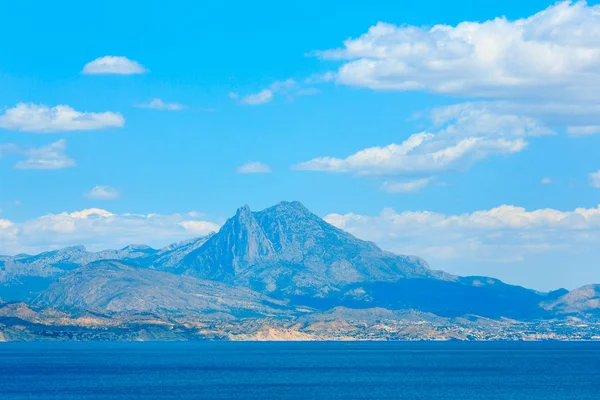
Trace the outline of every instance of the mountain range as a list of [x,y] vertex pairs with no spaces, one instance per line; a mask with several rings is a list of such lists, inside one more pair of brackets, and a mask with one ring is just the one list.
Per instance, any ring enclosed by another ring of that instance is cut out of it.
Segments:
[[297,202],[283,202],[256,213],[244,206],[215,233],[157,249],[142,245],[131,245],[119,250],[89,252],[81,245],[33,255],[0,256],[0,340],[68,339],[73,340],[218,339],[395,339],[600,338],[600,285],[593,285],[571,291],[564,290],[542,293],[487,277],[462,277],[431,269],[420,257],[392,254],[329,224]]

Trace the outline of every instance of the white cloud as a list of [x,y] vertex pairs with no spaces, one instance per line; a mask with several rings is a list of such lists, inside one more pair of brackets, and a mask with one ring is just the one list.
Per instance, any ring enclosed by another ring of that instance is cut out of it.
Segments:
[[553,179],[549,177],[545,177],[541,179],[540,183],[546,185],[551,184],[553,183]]
[[382,190],[389,193],[400,193],[398,192],[406,193],[410,193],[417,192],[425,188],[431,182],[432,178],[424,178],[415,180],[398,182],[394,181],[385,181],[382,185]]
[[[107,218],[116,216],[114,214],[105,210],[97,208],[89,208],[91,209],[86,209],[79,211],[77,211],[67,214],[69,218],[78,219],[87,219],[94,216],[99,217],[103,217]],[[50,215],[46,215],[46,216],[41,218],[46,218]],[[59,215],[66,215],[63,213]]]
[[276,81],[269,86],[269,89],[273,91],[274,92],[282,92],[285,94],[287,94],[298,89],[299,89],[299,85],[295,80],[290,78],[284,81]]
[[15,107],[5,110],[3,114],[0,114],[0,128],[12,130],[31,132],[44,133],[67,131],[94,130],[108,128],[123,127],[125,120],[121,114],[113,112],[106,112],[98,113],[77,111],[67,105],[60,105],[53,107],[49,107],[45,105],[38,105],[31,103],[19,103]]
[[0,219],[0,254],[16,254],[22,252],[31,254],[72,245],[82,244],[95,251],[110,248],[120,248],[133,243],[143,243],[158,247],[196,236],[202,236],[219,229],[219,224],[199,219],[199,215],[181,214],[164,215],[158,214],[117,214],[101,209],[94,208],[69,213],[49,214],[23,222],[13,222]]
[[258,105],[267,103],[271,101],[273,97],[273,91],[266,89],[257,93],[244,96],[241,100],[242,103],[249,105]]
[[[421,245],[428,243],[434,246],[458,244],[468,238],[479,242],[500,243],[509,237],[516,242],[523,240],[526,245],[528,241],[542,239],[559,244],[561,239],[574,234],[582,234],[582,238],[588,233],[600,234],[600,205],[595,208],[578,208],[573,211],[562,211],[551,209],[543,209],[528,211],[521,207],[504,205],[492,209],[457,215],[446,215],[439,213],[425,211],[413,212],[408,211],[399,213],[391,209],[384,209],[380,215],[372,217],[354,214],[331,214],[325,217],[327,221],[362,238],[386,244],[385,247],[398,249],[414,240],[421,240]],[[458,251],[452,256],[470,258],[471,254],[462,254]],[[519,243],[514,243],[517,251]]]
[[85,197],[92,199],[106,200],[115,199],[119,197],[119,192],[115,188],[108,186],[97,185],[89,191],[85,193]]
[[600,133],[600,125],[587,125],[583,126],[571,126],[567,127],[567,133],[572,136],[585,136]]
[[555,101],[531,100],[515,100],[507,101],[503,100],[482,102],[481,104],[491,110],[497,113],[511,114],[531,117],[544,122],[548,126],[566,127],[567,133],[571,136],[590,134],[593,127],[600,124],[600,102],[591,102],[580,99],[572,99],[564,98],[565,102]]
[[207,235],[208,233],[215,232],[219,230],[220,226],[212,222],[204,221],[183,221],[178,224],[183,227],[185,231],[191,234],[200,235]]
[[338,83],[381,90],[423,90],[437,93],[508,99],[579,99],[600,99],[600,5],[589,6],[584,2],[566,2],[559,3],[527,18],[510,21],[503,17],[483,22],[463,22],[455,26],[437,25],[432,27],[398,26],[381,22],[372,27],[359,38],[345,40],[343,48],[316,53],[322,57],[344,61],[335,76]]
[[27,157],[26,159],[18,162],[14,165],[14,169],[35,170],[42,170],[61,169],[75,166],[76,162],[65,154],[66,146],[66,141],[62,139],[48,145],[38,148],[19,148],[17,152]]
[[380,22],[359,37],[346,40],[341,48],[312,53],[324,58],[338,60],[341,64],[336,72],[307,78],[306,82],[324,82],[332,78],[339,84],[369,88],[374,90],[425,91],[451,96],[475,97],[488,100],[481,105],[496,113],[535,118],[545,125],[565,130],[571,136],[580,136],[600,133],[600,32],[600,5],[589,6],[584,2],[566,2],[558,3],[529,17],[511,21],[501,17],[482,22],[464,21],[455,26],[439,25],[424,27],[391,24]]
[[510,115],[527,118],[537,122],[543,126],[551,126],[561,130],[563,128],[568,135],[572,137],[589,135],[594,134],[594,130],[595,126],[600,126],[600,102],[591,102],[583,100],[571,99],[564,99],[567,102],[535,100],[502,100],[469,102],[455,105],[462,108],[467,103],[470,107],[488,110],[489,113],[497,115]]
[[148,102],[149,103],[141,104],[137,105],[137,107],[142,108],[146,108],[159,110],[178,111],[185,109],[186,107],[185,105],[177,103],[167,103],[158,98],[155,98]]
[[0,219],[0,230],[2,230],[10,228],[14,225],[11,221]]
[[141,74],[149,71],[137,62],[122,56],[105,56],[96,59],[86,64],[81,72],[84,74],[117,74],[122,75]]
[[597,171],[597,172],[589,174],[589,178],[590,184],[593,188],[597,188],[600,189],[600,171]]
[[[247,105],[259,105],[269,103],[274,99],[276,95],[284,96],[290,100],[297,96],[304,96],[318,94],[318,89],[311,87],[303,87],[295,80],[290,78],[284,81],[275,81],[266,88],[256,93],[247,95],[241,98],[240,102]],[[231,92],[229,97],[236,100],[238,96],[236,92],[233,97]]]
[[477,161],[493,155],[506,155],[522,151],[527,145],[526,137],[532,136],[552,134],[551,130],[541,125],[533,118],[507,114],[498,114],[481,103],[467,103],[435,109],[430,116],[434,124],[435,132],[423,132],[412,135],[399,144],[394,143],[383,147],[371,147],[344,158],[338,158],[329,156],[317,158],[295,165],[293,169],[342,173],[351,173],[359,175],[396,175],[429,177],[443,172],[464,170]]
[[229,92],[228,96],[230,99],[237,100],[239,98],[239,94],[236,92]]
[[263,163],[259,162],[250,162],[240,166],[237,170],[237,172],[246,174],[253,173],[268,173],[272,172],[271,168],[267,165]]

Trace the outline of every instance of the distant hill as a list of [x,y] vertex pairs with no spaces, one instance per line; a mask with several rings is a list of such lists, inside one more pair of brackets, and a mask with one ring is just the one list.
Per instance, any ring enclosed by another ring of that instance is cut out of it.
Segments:
[[600,316],[600,285],[588,285],[567,293],[553,301],[545,302],[544,307],[555,314],[564,315],[583,315]]
[[59,277],[72,270],[76,269],[93,262],[104,260],[117,260],[133,265],[151,268],[155,265],[159,265],[161,269],[168,270],[172,267],[180,264],[182,258],[205,242],[209,236],[189,240],[167,246],[162,249],[154,249],[145,245],[130,245],[118,250],[105,250],[98,252],[88,252],[84,246],[73,246],[41,253],[35,256],[27,255],[20,255],[12,257],[0,256],[0,296],[10,300],[21,301],[31,300]]
[[235,287],[212,281],[204,281],[188,276],[181,276],[140,267],[130,266],[118,261],[96,261],[76,270],[70,271],[55,282],[32,303],[36,306],[49,307],[65,311],[97,311],[115,313],[140,312],[180,312],[205,314],[218,312],[239,316],[284,316],[290,314],[284,302],[274,300],[245,288]]

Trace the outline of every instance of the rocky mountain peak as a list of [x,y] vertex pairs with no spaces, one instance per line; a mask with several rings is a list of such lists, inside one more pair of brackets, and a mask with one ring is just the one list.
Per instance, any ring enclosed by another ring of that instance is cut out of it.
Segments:
[[219,231],[208,239],[201,247],[191,252],[182,260],[181,264],[190,274],[213,279],[224,279],[235,275],[238,268],[243,265],[254,264],[260,261],[274,256],[274,250],[257,221],[254,214],[247,205],[238,209],[235,215],[226,221]]
[[268,208],[267,208],[255,214],[269,214],[274,217],[282,219],[286,218],[305,219],[307,218],[312,219],[316,218],[319,219],[319,217],[314,214],[310,211],[301,203],[297,201],[287,202],[289,201],[283,201],[273,206]]
[[282,201],[272,207],[282,210],[294,210],[298,212],[310,213],[310,212],[301,202],[297,201]]
[[378,280],[393,281],[406,277],[426,277],[432,274],[424,263],[409,257],[397,256],[383,251],[372,243],[363,241],[331,225],[311,212],[298,201],[284,202],[254,213],[246,206],[239,208],[234,216],[225,222],[220,231],[209,239],[199,248],[189,253],[180,264],[184,273],[204,278],[222,280],[226,282],[241,284],[262,291],[291,290],[299,285],[304,288],[296,291],[311,293],[334,286],[339,287],[353,282]]
[[252,213],[250,208],[247,204],[237,209],[235,216],[238,217],[243,217],[247,216]]

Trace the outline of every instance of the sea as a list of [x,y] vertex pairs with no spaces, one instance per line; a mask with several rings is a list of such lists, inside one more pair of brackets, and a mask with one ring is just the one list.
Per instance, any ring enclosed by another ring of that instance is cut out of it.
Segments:
[[48,342],[44,343],[0,343],[0,399],[20,400],[189,399],[355,399],[550,400],[600,400],[600,343],[584,342],[465,342],[210,342],[64,343]]

